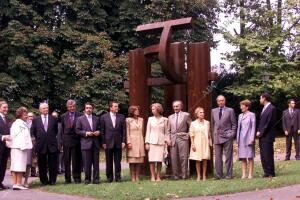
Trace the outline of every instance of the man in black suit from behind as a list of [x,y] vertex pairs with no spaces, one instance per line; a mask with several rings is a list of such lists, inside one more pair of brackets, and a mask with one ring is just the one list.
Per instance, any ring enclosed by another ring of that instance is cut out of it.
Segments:
[[118,114],[119,108],[119,104],[114,101],[109,104],[109,112],[101,116],[100,123],[102,138],[103,147],[106,151],[106,174],[108,182],[112,182],[114,177],[113,168],[113,160],[115,167],[115,181],[120,183],[121,179],[121,168],[122,150],[125,146],[126,142],[126,132],[125,119],[124,115]]
[[260,104],[264,106],[260,116],[259,126],[258,128],[257,137],[259,137],[259,143],[262,166],[264,171],[264,173],[263,177],[271,177],[269,178],[275,177],[274,155],[274,148],[273,144],[275,140],[275,135],[276,113],[276,109],[272,104],[270,95],[267,93],[263,93],[260,97]]
[[0,101],[0,190],[7,189],[8,189],[8,187],[3,185],[3,183],[2,183],[4,179],[6,171],[8,158],[10,154],[10,150],[6,145],[5,141],[9,141],[11,140],[10,135],[10,123],[8,119],[7,120],[8,109],[8,105],[6,101]]
[[282,124],[283,130],[286,136],[286,156],[285,161],[290,160],[292,143],[292,138],[294,138],[295,147],[296,153],[296,157],[295,155],[296,160],[299,160],[300,158],[299,154],[300,150],[299,143],[299,138],[298,134],[300,134],[300,113],[299,109],[295,108],[296,104],[295,100],[293,99],[289,99],[288,102],[288,109],[287,109],[283,111],[282,120]]
[[85,103],[84,108],[84,115],[77,118],[76,125],[76,132],[81,138],[81,149],[85,174],[85,184],[91,184],[91,179],[92,167],[93,169],[93,179],[92,184],[100,184],[99,169],[99,153],[101,144],[100,129],[100,125],[98,117],[92,115],[94,107],[91,103]]
[[76,111],[76,101],[69,99],[66,104],[67,108],[68,111],[61,116],[62,132],[63,147],[65,170],[65,183],[71,183],[71,163],[72,165],[72,173],[73,179],[75,183],[80,183],[81,181],[81,154],[80,137],[76,132],[75,126],[78,118],[79,117],[83,115],[82,113]]
[[[35,117],[32,122],[31,131],[31,135],[35,136],[36,144],[36,150],[38,157],[38,163],[40,182],[44,185],[48,184],[53,185],[56,183],[57,176],[58,156],[58,145],[56,136],[58,132],[58,124],[57,120],[53,116],[49,115],[49,107],[47,103],[41,103],[39,107],[40,115]],[[48,175],[48,170],[49,172],[49,178]]]

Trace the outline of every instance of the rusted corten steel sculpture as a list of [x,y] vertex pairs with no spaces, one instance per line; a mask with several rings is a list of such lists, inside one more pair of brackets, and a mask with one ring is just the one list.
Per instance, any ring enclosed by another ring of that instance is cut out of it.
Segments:
[[[217,79],[217,73],[211,72],[210,59],[210,50],[208,42],[191,43],[187,44],[182,42],[177,42],[171,43],[172,35],[173,31],[192,28],[192,18],[183,18],[174,20],[143,25],[138,26],[136,31],[148,34],[161,33],[160,42],[156,44],[143,48],[134,49],[129,52],[129,80],[124,83],[125,88],[129,88],[129,105],[139,105],[141,109],[141,115],[145,120],[150,114],[150,86],[164,86],[165,101],[164,104],[165,111],[164,115],[167,116],[172,113],[172,100],[182,100],[185,108],[194,118],[194,109],[199,106],[205,108],[206,118],[210,120],[211,101],[210,82]],[[151,59],[157,58],[161,66],[164,76],[157,78],[151,77]]]

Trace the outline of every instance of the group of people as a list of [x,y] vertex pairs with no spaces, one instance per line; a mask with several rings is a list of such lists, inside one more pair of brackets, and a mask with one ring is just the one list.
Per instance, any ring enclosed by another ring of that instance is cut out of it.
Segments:
[[[68,111],[59,118],[57,112],[49,113],[48,103],[41,103],[39,107],[40,114],[32,119],[28,118],[28,110],[24,107],[18,108],[15,113],[15,119],[12,123],[7,119],[8,105],[6,101],[0,101],[0,189],[6,188],[2,183],[4,178],[8,156],[12,157],[10,169],[13,176],[13,189],[19,190],[28,189],[27,177],[22,185],[22,178],[24,174],[29,174],[30,164],[32,160],[33,146],[37,154],[40,183],[52,185],[56,183],[59,161],[63,162],[65,173],[65,184],[71,183],[73,178],[74,183],[82,183],[81,171],[84,170],[85,177],[84,184],[100,184],[99,167],[99,155],[101,146],[105,150],[106,162],[106,174],[108,182],[121,182],[121,168],[122,152],[125,148],[132,181],[138,181],[142,165],[147,157],[149,162],[151,175],[151,181],[161,181],[161,172],[162,164],[166,158],[170,157],[173,176],[174,180],[188,178],[189,159],[196,161],[197,180],[206,180],[207,168],[207,162],[212,156],[212,148],[214,144],[215,158],[215,174],[217,179],[233,179],[233,143],[236,139],[238,146],[238,157],[242,162],[242,178],[252,179],[255,153],[255,137],[259,138],[261,161],[264,172],[264,177],[275,177],[274,156],[274,150],[276,115],[276,108],[272,105],[269,93],[265,93],[260,96],[260,104],[264,106],[259,118],[258,127],[255,114],[249,111],[251,101],[245,100],[240,102],[241,113],[237,120],[233,109],[226,106],[225,97],[221,95],[217,97],[218,107],[211,110],[211,121],[205,119],[204,108],[197,107],[194,112],[194,122],[189,113],[183,111],[183,103],[177,100],[172,103],[174,113],[167,118],[163,116],[163,106],[157,102],[151,105],[152,116],[148,118],[146,127],[144,127],[144,120],[140,115],[140,109],[138,105],[131,105],[128,110],[128,118],[119,113],[119,103],[114,101],[110,103],[108,112],[98,117],[93,114],[94,106],[90,103],[84,103],[84,113],[77,112],[75,100],[68,100],[66,104]],[[283,112],[283,128],[287,138],[287,155],[286,160],[290,159],[291,141],[294,137],[296,148],[296,159],[299,159],[300,112],[295,108],[295,100],[288,100],[289,108]],[[223,174],[223,155],[225,155],[226,172]],[[61,131],[61,145],[58,144],[57,135]]]

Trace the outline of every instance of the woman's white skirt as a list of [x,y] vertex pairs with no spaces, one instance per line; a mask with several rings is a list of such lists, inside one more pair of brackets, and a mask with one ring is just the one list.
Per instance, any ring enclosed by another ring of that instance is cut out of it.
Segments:
[[28,154],[28,150],[12,149],[11,150],[11,164],[10,171],[17,172],[24,172],[26,171],[27,159]]

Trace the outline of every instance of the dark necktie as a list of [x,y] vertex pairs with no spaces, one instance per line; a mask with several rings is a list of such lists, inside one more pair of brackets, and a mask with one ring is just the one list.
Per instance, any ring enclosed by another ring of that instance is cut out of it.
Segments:
[[73,118],[74,114],[73,113],[69,113],[69,120],[68,118],[69,123],[69,127],[72,128],[73,127],[74,117]]
[[223,108],[220,108],[219,114],[219,118],[220,120],[222,116],[222,112]]
[[44,116],[44,125],[43,123],[44,127],[44,129],[47,133],[48,125],[47,116]]
[[180,114],[176,113],[174,114],[176,114],[176,119],[175,124],[176,132],[178,128],[178,115]]
[[4,124],[6,124],[6,120],[5,116],[1,117],[3,118]]

